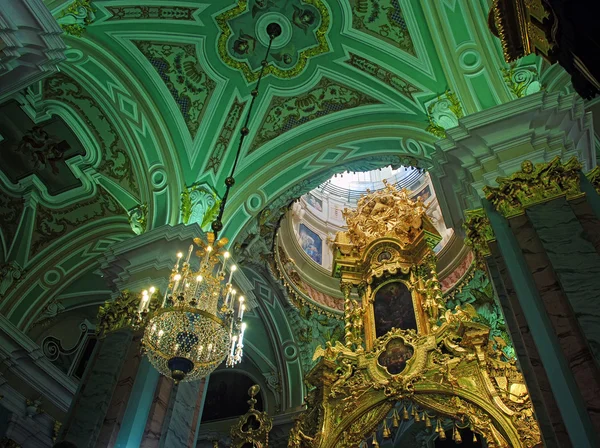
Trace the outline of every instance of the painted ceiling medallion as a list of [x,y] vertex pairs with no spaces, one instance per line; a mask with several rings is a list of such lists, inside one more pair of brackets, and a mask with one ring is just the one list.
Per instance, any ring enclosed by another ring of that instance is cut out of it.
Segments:
[[388,42],[392,45],[401,49],[410,54],[415,55],[415,50],[404,15],[398,0],[381,0],[377,1],[361,0],[350,0],[353,14],[353,27],[356,29]]
[[281,26],[282,32],[272,43],[271,62],[264,72],[281,78],[291,78],[297,76],[305,69],[309,58],[322,54],[330,50],[326,37],[330,21],[329,12],[321,0],[291,0],[287,2],[277,2],[273,0],[239,0],[237,5],[216,17],[217,24],[221,32],[218,43],[219,55],[226,64],[236,69],[241,70],[248,82],[256,81],[270,39],[266,34],[265,25],[274,22]]

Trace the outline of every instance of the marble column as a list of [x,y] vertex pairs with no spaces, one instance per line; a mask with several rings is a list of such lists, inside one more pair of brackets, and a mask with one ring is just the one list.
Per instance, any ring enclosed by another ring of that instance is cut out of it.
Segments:
[[152,417],[152,410],[154,406],[154,392],[159,381],[163,380],[172,385],[172,381],[160,375],[158,371],[152,366],[148,359],[144,357],[140,363],[127,406],[125,413],[122,419],[115,445],[114,446],[118,448],[137,447],[141,446],[144,435],[145,427]]
[[[142,331],[136,331],[131,333],[133,336],[123,363],[119,377],[114,389],[113,393],[100,430],[96,444],[96,448],[110,447],[115,446],[125,415],[133,391],[133,387],[137,377],[142,357],[141,352],[141,343]],[[140,404],[136,403],[136,407]]]
[[[527,215],[541,244],[540,250],[545,252],[556,278],[557,284],[564,296],[565,313],[572,309],[569,314],[578,320],[571,325],[585,338],[579,344],[590,346],[585,348],[586,357],[590,349],[597,363],[600,363],[600,315],[597,310],[600,303],[600,255],[595,246],[598,242],[600,226],[597,219],[593,218],[591,211],[586,210],[586,198],[578,198],[574,204],[564,198],[560,198],[527,209]],[[597,366],[592,366],[592,370],[598,371]],[[578,363],[587,362],[580,358]],[[579,212],[580,216],[576,215],[575,210]],[[586,220],[581,223],[580,218]]]
[[[70,410],[66,421],[63,426],[61,439],[71,442],[78,446],[85,447],[109,446],[107,441],[105,445],[98,445],[102,433],[103,441],[110,440],[118,420],[120,397],[114,394],[118,384],[125,380],[121,374],[129,374],[131,367],[123,369],[128,360],[128,355],[132,354],[132,343],[134,339],[134,332],[129,329],[123,329],[108,334],[97,343]],[[105,421],[110,407],[113,414],[113,421]]]
[[600,201],[594,188],[598,178],[596,170],[592,182],[581,175],[596,168],[591,115],[578,95],[540,92],[464,117],[457,126],[446,131],[447,137],[437,143],[436,162],[431,174],[438,184],[448,186],[441,192],[444,214],[457,230],[462,224],[457,210],[467,210],[466,234],[480,260],[484,258],[500,302],[532,400],[546,447],[585,447],[600,446],[600,418],[600,380],[596,353],[600,352],[600,316],[593,310],[600,305]]
[[163,448],[195,448],[197,440],[205,397],[208,387],[208,378],[199,381],[189,382],[183,382],[175,386],[172,391],[162,430],[162,435],[158,447]]
[[[84,375],[62,431],[61,439],[70,441],[81,447],[94,447],[98,448],[139,446],[148,443],[150,432],[144,431],[149,425],[160,439],[170,427],[171,438],[166,446],[171,447],[179,446],[170,441],[182,436],[188,442],[190,431],[176,432],[181,428],[174,423],[172,427],[162,422],[160,428],[154,428],[151,423],[157,420],[157,405],[152,396],[159,387],[167,388],[157,372],[141,354],[141,340],[144,328],[132,330],[128,319],[115,323],[113,318],[105,335],[101,337]],[[121,291],[129,290],[135,297],[138,292],[151,286],[164,290],[177,253],[186,249],[194,238],[202,236],[202,230],[196,225],[163,226],[125,241],[112,245],[99,261],[104,277],[113,288],[115,298],[122,296]],[[193,415],[198,414],[196,395],[191,389],[175,400],[174,409],[182,415],[191,406]],[[130,308],[117,306],[114,311],[117,319]],[[199,419],[192,419],[190,425],[194,426]],[[179,402],[187,405],[188,398],[193,402],[186,407]],[[119,303],[110,302],[112,307]],[[112,326],[121,325],[119,329]],[[184,386],[183,391],[190,387]]]
[[498,248],[497,242],[492,242],[490,246],[491,254],[487,261],[488,272],[503,311],[506,324],[514,346],[520,368],[526,380],[527,386],[536,414],[536,418],[540,427],[545,448],[569,448],[573,446],[570,440],[556,400],[552,392],[548,375],[539,359],[541,359],[525,316],[517,298],[515,288],[507,271],[507,267]]
[[152,398],[152,402],[144,430],[142,439],[140,444],[140,448],[159,448],[162,431],[169,408],[170,400],[174,385],[173,381],[161,375],[157,382]]
[[[553,211],[551,215],[546,214],[546,220],[551,220],[554,235],[559,241],[564,229],[565,209],[558,216],[555,208],[567,205],[564,198],[527,208],[527,213],[505,219],[487,202],[485,207],[496,241],[491,247],[493,263],[487,262],[491,272],[497,266],[500,275],[492,276],[497,289],[505,288],[510,296],[514,287],[514,298],[504,307],[506,314],[514,316],[518,327],[508,325],[514,340],[521,340],[526,351],[517,351],[530,392],[537,402],[536,411],[539,415],[545,440],[558,441],[560,446],[588,447],[599,446],[598,431],[600,424],[597,413],[600,388],[597,369],[588,344],[537,229],[530,218],[531,214],[543,214],[546,206]],[[561,254],[565,267],[569,258],[578,255],[574,245],[572,254]],[[562,429],[563,423],[571,443],[566,442]],[[555,404],[559,404],[560,418],[556,413]],[[533,367],[528,372],[527,363]],[[551,428],[543,423],[553,423]],[[572,268],[571,275],[577,270]]]

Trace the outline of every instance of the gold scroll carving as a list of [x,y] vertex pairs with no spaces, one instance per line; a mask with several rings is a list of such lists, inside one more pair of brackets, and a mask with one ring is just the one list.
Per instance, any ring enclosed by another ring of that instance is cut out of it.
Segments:
[[132,294],[127,290],[123,290],[118,297],[110,301],[106,301],[104,305],[100,306],[97,315],[99,321],[97,327],[96,331],[100,336],[126,328],[130,328],[135,330],[144,328],[147,323],[147,316],[152,312],[156,310],[158,306],[158,301],[151,298],[148,308],[140,313],[140,307],[141,295],[137,294]]
[[494,241],[495,237],[488,218],[484,210],[482,208],[478,209],[465,211],[466,220],[463,226],[465,230],[465,245],[470,246],[472,249],[476,259],[479,268],[483,268],[485,265],[484,259],[491,254],[488,243]]
[[230,431],[232,443],[231,448],[239,448],[250,445],[255,448],[268,448],[269,438],[269,433],[272,428],[272,420],[266,412],[259,411],[254,408],[257,402],[255,397],[260,391],[260,386],[254,384],[248,391],[250,398],[248,401],[250,408],[247,413],[240,417],[238,421],[232,426]]

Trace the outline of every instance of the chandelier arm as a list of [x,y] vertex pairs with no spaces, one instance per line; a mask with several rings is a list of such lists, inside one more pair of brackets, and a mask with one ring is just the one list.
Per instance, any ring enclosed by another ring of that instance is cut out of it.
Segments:
[[221,202],[218,215],[212,223],[211,226],[213,233],[214,241],[217,241],[219,231],[223,229],[222,219],[225,207],[229,194],[231,188],[235,182],[234,175],[245,138],[249,134],[248,126],[254,104],[258,95],[258,91],[265,69],[268,65],[268,59],[271,49],[272,43],[276,36],[275,34],[270,34],[270,38],[265,57],[262,62],[256,86],[251,93],[252,97],[246,117],[242,128],[240,132],[241,136],[239,140],[238,146],[235,157],[229,177],[225,181],[226,189]]

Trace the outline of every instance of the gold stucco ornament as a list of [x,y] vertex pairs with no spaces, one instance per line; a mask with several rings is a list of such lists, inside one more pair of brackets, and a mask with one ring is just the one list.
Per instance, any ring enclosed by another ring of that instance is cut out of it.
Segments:
[[498,187],[491,187],[487,186],[483,188],[487,200],[491,202],[498,212],[507,218],[522,214],[526,208],[564,196],[568,199],[574,199],[583,195],[580,189],[580,172],[583,165],[574,157],[563,165],[559,157],[556,157],[549,162],[534,165],[531,161],[526,160],[522,163],[521,170],[505,178],[501,177],[497,179]]
[[257,401],[255,397],[260,393],[260,385],[253,385],[248,391],[250,398],[248,401],[250,408],[246,414],[242,415],[232,427],[230,432],[232,441],[231,448],[240,448],[248,446],[255,448],[268,448],[269,434],[273,426],[272,420],[266,412],[260,411],[255,408]]
[[466,436],[460,431],[469,427],[477,439],[482,437],[490,448],[533,448],[541,443],[541,436],[523,377],[514,362],[507,361],[489,340],[490,328],[475,321],[478,312],[468,304],[451,310],[447,309],[440,288],[432,242],[437,237],[419,203],[411,204],[405,194],[389,185],[382,191],[368,194],[360,200],[357,210],[345,211],[349,230],[336,236],[337,254],[333,269],[341,278],[341,287],[345,300],[345,341],[317,348],[314,357],[318,362],[305,379],[309,391],[306,400],[306,412],[301,415],[291,432],[288,447],[293,448],[342,448],[378,444],[388,437],[393,438],[399,427],[420,422],[432,437],[450,437],[458,444]]
[[140,310],[140,306],[142,294],[134,294],[127,290],[123,290],[114,300],[104,302],[106,303],[99,307],[98,316],[98,324],[95,331],[102,337],[108,333],[128,328],[135,330],[143,329],[147,323],[149,313],[155,311],[159,303],[155,300],[149,300],[148,306],[147,310]]
[[470,246],[472,249],[476,258],[477,262],[480,267],[484,267],[484,258],[490,255],[491,253],[488,243],[494,241],[495,237],[488,218],[483,208],[472,210],[468,210],[465,212],[466,218],[464,225],[465,233],[465,245]]

